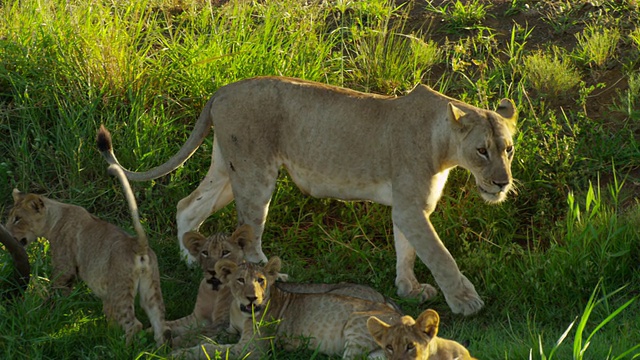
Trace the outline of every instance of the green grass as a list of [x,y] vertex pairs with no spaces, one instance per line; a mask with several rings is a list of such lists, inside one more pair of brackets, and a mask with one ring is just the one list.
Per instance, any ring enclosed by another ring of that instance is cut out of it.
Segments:
[[[395,297],[395,256],[389,207],[368,203],[347,203],[303,196],[284,172],[273,198],[264,236],[265,253],[280,256],[293,281],[354,282],[369,284],[398,301],[414,317],[427,307],[436,309],[442,317],[441,336],[470,342],[470,352],[480,359],[631,359],[640,357],[639,295],[640,183],[640,82],[638,72],[640,45],[638,9],[634,2],[588,2],[573,0],[496,5],[488,1],[447,1],[428,9],[379,0],[322,2],[230,2],[222,6],[199,0],[67,1],[4,2],[0,7],[0,210],[6,214],[12,202],[11,191],[14,187],[85,207],[100,217],[131,231],[130,220],[117,182],[107,175],[105,163],[94,147],[96,128],[103,122],[112,131],[120,161],[131,169],[148,169],[167,160],[183,143],[206,100],[222,85],[256,75],[287,75],[378,93],[401,95],[420,82],[475,105],[493,109],[503,96],[515,99],[520,114],[513,171],[519,191],[499,206],[483,203],[468,171],[454,169],[432,220],[445,244],[486,302],[484,310],[473,317],[453,316],[441,295],[423,305]],[[152,337],[143,333],[132,347],[125,346],[123,331],[106,325],[100,301],[83,285],[67,298],[48,293],[51,271],[46,240],[29,247],[33,279],[22,300],[0,303],[0,358],[166,358],[169,349],[155,349]],[[209,138],[183,168],[155,181],[132,184],[152,246],[158,255],[168,319],[175,319],[191,312],[201,274],[187,268],[179,258],[175,232],[175,204],[197,187],[210,163],[211,142]],[[233,204],[205,221],[202,232],[231,231],[236,222]],[[14,270],[6,252],[0,251],[0,287]],[[274,352],[273,359],[314,358],[313,352]],[[434,282],[424,264],[415,265],[418,278]],[[529,12],[541,13],[544,20],[534,21]],[[604,36],[602,44],[592,40]]]

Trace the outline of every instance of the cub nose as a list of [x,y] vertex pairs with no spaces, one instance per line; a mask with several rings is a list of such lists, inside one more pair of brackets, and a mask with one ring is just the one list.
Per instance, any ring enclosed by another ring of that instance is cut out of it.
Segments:
[[248,299],[251,304],[255,302],[257,299],[257,297],[253,296],[247,296],[246,298]]
[[27,244],[27,240],[26,238],[22,238],[19,242],[21,245],[26,246]]

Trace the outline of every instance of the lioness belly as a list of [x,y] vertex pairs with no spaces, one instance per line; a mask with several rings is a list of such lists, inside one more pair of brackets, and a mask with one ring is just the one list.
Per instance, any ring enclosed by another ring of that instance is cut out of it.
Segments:
[[334,198],[342,200],[367,200],[390,206],[392,203],[392,187],[390,181],[371,181],[365,177],[359,178],[350,177],[343,174],[336,176],[330,173],[305,169],[297,165],[291,161],[284,161],[284,165],[292,179],[303,193],[320,198]]

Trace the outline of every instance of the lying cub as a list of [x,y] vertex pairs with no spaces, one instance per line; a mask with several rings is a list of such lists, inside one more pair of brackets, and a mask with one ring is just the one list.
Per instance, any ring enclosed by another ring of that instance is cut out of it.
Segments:
[[415,320],[409,316],[404,316],[392,326],[372,315],[367,322],[367,326],[372,336],[385,352],[387,359],[418,360],[474,360],[467,349],[457,342],[437,337],[439,322],[439,315],[435,310],[427,309]]
[[[265,266],[248,263],[239,264],[225,259],[217,262],[215,271],[222,284],[228,286],[233,298],[230,310],[230,319],[231,327],[241,334],[238,344],[218,345],[208,343],[176,351],[172,355],[190,358],[205,359],[219,351],[223,353],[229,350],[229,358],[243,358],[246,353],[249,359],[257,359],[267,353],[271,347],[271,339],[288,350],[296,349],[303,345],[310,349],[329,355],[340,355],[346,360],[377,350],[378,346],[367,330],[366,324],[369,317],[373,316],[392,322],[399,321],[402,315],[387,304],[331,293],[296,293],[281,290],[279,285],[273,285],[282,266],[279,257],[272,257]],[[279,320],[272,324],[264,327],[254,326],[254,320],[270,323]]]
[[78,277],[83,280],[96,295],[102,299],[104,312],[108,320],[119,324],[125,329],[127,343],[130,343],[136,333],[142,329],[142,325],[135,316],[134,303],[136,295],[140,294],[140,304],[147,314],[153,328],[155,339],[158,345],[164,343],[170,333],[165,324],[164,317],[165,310],[161,290],[156,256],[148,244],[148,240],[139,220],[136,202],[128,182],[119,166],[111,165],[108,172],[117,176],[121,183],[130,209],[136,236],[131,236],[116,226],[95,217],[82,207],[61,203],[36,194],[25,194],[16,189],[13,190],[14,206],[10,212],[7,229],[20,243],[29,244],[41,236],[49,240],[52,259],[52,276],[54,288],[62,288],[66,294],[72,289],[74,279]]
[[[228,286],[222,286],[215,269],[216,264],[219,260],[224,259],[237,263],[242,263],[244,256],[244,249],[255,241],[251,225],[242,225],[230,236],[223,233],[219,233],[206,237],[197,232],[187,232],[183,238],[185,246],[201,267],[204,275],[199,288],[194,309],[190,315],[177,320],[167,322],[167,326],[172,330],[172,345],[177,346],[183,346],[189,343],[189,339],[197,340],[198,335],[204,335],[210,337],[229,325],[229,313],[232,300],[232,296]],[[317,284],[277,283],[276,286],[281,290],[287,292],[320,293],[330,293],[346,295],[381,303],[386,303],[393,308],[397,308],[396,304],[375,290],[364,285],[346,283],[332,284]]]

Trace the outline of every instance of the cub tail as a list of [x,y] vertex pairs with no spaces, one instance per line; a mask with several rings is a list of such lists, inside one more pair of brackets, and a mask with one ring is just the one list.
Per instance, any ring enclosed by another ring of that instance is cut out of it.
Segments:
[[140,222],[138,207],[129,182],[124,170],[117,160],[112,150],[112,142],[110,133],[102,124],[96,138],[98,148],[109,165],[108,170],[109,174],[118,178],[122,186],[126,201],[129,207],[133,225],[137,235],[138,246],[137,255],[146,255],[148,252],[148,239],[144,230]]

